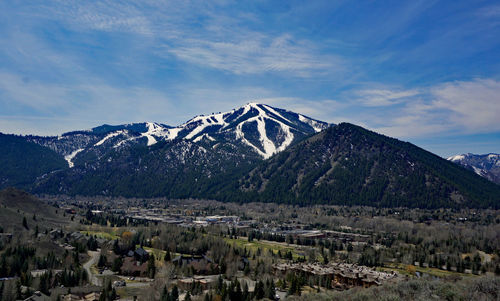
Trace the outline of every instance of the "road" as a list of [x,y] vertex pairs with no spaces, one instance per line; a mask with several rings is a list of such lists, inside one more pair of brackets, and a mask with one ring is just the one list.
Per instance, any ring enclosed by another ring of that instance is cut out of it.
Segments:
[[89,283],[93,284],[91,285],[101,286],[101,279],[100,279],[93,274],[91,270],[91,266],[96,264],[98,260],[100,253],[100,251],[88,251],[88,255],[91,257],[83,266],[83,267],[87,272],[89,279]]
[[[102,286],[102,278],[97,276],[92,272],[91,267],[97,263],[100,255],[100,250],[96,251],[87,251],[90,258],[83,266],[83,267],[87,272],[89,279],[88,279],[90,284],[98,286]],[[150,286],[152,281],[152,280],[147,278],[141,279],[143,278],[137,278],[137,280],[145,280],[141,281],[127,282],[126,286],[129,287],[134,287],[134,288]],[[125,281],[128,280],[128,277],[117,275]]]

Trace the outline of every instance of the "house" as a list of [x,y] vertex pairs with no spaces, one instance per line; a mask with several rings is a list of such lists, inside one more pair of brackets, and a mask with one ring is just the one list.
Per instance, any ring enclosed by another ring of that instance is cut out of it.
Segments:
[[99,301],[100,296],[101,294],[97,292],[92,292],[92,293],[85,295],[84,299],[86,300],[84,301]]
[[65,295],[62,299],[64,301],[80,301],[83,299],[79,296],[74,294],[69,294]]
[[146,276],[147,274],[147,262],[140,263],[142,262],[135,260],[135,258],[133,257],[125,257],[123,263],[121,270],[123,275],[132,276]]
[[143,262],[147,261],[149,258],[149,253],[145,250],[142,248],[138,248],[134,251],[134,255],[137,260]]
[[61,238],[64,236],[62,230],[58,229],[55,229],[49,232],[50,237],[53,239],[53,240]]
[[37,291],[33,293],[33,295],[23,300],[28,301],[47,301],[51,300],[50,297],[44,294],[39,291]]
[[85,239],[85,238],[84,234],[83,234],[79,232],[74,232],[70,234],[70,239],[73,241],[79,241]]
[[238,269],[240,270],[244,270],[246,266],[250,264],[249,260],[245,257],[241,257],[241,258],[238,264]]
[[213,260],[208,257],[204,255],[179,255],[172,260],[172,263],[178,266],[187,266],[192,268],[195,274],[202,275],[216,274],[219,272],[217,264],[213,263]]
[[357,286],[368,287],[375,285],[380,285],[384,282],[401,280],[401,276],[394,272],[389,273],[377,271],[368,267],[345,263],[331,263],[326,265],[322,265],[317,263],[312,264],[306,263],[284,263],[274,265],[275,271],[284,275],[289,272],[301,273],[304,276],[323,280],[323,283],[330,283],[333,288],[340,289],[345,289]]
[[180,266],[189,264],[193,262],[205,260],[206,261],[209,263],[212,263],[212,260],[204,255],[189,255],[183,254],[176,257],[172,260],[172,264],[173,263]]
[[217,281],[214,278],[197,276],[193,276],[193,277],[177,280],[177,286],[181,289],[186,291],[191,290],[193,286],[198,285],[200,286],[202,290],[207,290],[212,288],[215,287]]

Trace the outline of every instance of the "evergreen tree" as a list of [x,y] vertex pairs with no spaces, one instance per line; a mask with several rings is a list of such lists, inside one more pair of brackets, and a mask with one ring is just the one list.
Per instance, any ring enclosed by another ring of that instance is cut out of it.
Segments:
[[168,301],[170,300],[170,296],[168,292],[168,290],[166,286],[167,285],[164,285],[160,299],[160,301]]
[[97,266],[100,267],[104,267],[106,265],[107,261],[107,259],[105,255],[101,253],[99,257],[98,263]]
[[114,272],[118,272],[118,274],[121,270],[122,264],[123,266],[123,261],[121,257],[116,257],[114,261],[113,260],[112,271]]
[[245,281],[243,285],[242,298],[242,300],[249,300],[250,294],[249,296],[248,285],[246,281]]
[[262,299],[265,295],[264,289],[264,285],[262,281],[260,279],[256,284],[255,286],[255,290],[254,295],[255,293],[255,298],[258,300]]
[[272,280],[268,282],[266,288],[266,296],[267,298],[272,300],[274,299],[276,294],[275,293],[275,285],[273,280]]
[[22,223],[23,227],[27,230],[29,230],[29,228],[27,222],[26,217],[23,217]]
[[155,275],[156,271],[155,260],[154,255],[151,255],[148,260],[147,273],[149,278],[153,279]]
[[171,255],[169,250],[167,250],[165,255],[164,257],[164,261],[171,261]]
[[178,301],[179,295],[178,287],[175,284],[174,287],[172,289],[171,296],[171,300],[174,301]]

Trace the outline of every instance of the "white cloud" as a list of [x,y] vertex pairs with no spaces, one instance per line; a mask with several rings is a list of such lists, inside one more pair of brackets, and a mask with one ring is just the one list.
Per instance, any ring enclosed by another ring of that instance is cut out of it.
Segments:
[[140,34],[145,35],[153,35],[153,30],[152,25],[145,11],[138,4],[128,3],[125,1],[111,1],[106,1],[93,2],[73,1],[59,1],[55,3],[33,7],[27,11],[27,14],[37,14],[37,17],[46,18],[53,18],[63,22],[71,27],[86,31],[87,30],[96,30],[114,32],[123,32]]
[[[256,16],[243,12],[236,15],[225,13],[225,6],[200,2],[175,2],[171,3],[111,1],[98,2],[64,1],[54,5],[49,5],[35,8],[37,18],[54,18],[75,30],[86,32],[95,31],[130,33],[144,36],[153,39],[155,45],[163,45],[153,49],[148,49],[149,54],[153,53],[165,57],[174,57],[184,62],[237,74],[258,74],[272,72],[301,77],[306,77],[341,71],[343,62],[338,56],[321,54],[321,43],[298,39],[289,33],[284,32],[277,34],[254,31],[241,24],[242,20],[252,23],[260,23]],[[29,8],[25,14],[29,15],[33,14]],[[198,19],[204,19],[201,24]]]
[[500,81],[496,81],[491,79],[479,79],[471,81],[459,81],[440,85],[430,91],[435,99],[432,103],[433,109],[440,109],[450,111],[449,119],[451,122],[462,128],[467,132],[479,132],[500,130]]
[[363,90],[356,93],[361,97],[358,100],[362,105],[375,107],[380,106],[389,106],[403,102],[409,98],[415,96],[419,94],[419,90],[409,90],[395,91],[387,89],[370,89],[368,90]]
[[402,108],[384,112],[372,117],[370,123],[376,130],[391,136],[404,138],[413,137],[434,136],[445,133],[461,134],[484,133],[489,133],[500,131],[500,124],[499,120],[500,112],[500,81],[489,79],[477,79],[470,81],[459,81],[440,84],[426,89],[424,97],[407,102]]
[[194,64],[226,71],[236,74],[255,74],[269,72],[287,72],[291,75],[306,77],[315,72],[323,73],[329,70],[339,71],[341,67],[341,60],[333,56],[323,56],[314,50],[315,46],[305,41],[295,41],[291,35],[284,35],[277,37],[269,37],[258,34],[253,35],[241,41],[214,41],[203,39],[188,39],[179,41],[180,45],[165,49],[181,60]]
[[4,107],[4,116],[0,115],[0,131],[30,134],[54,135],[66,131],[92,127],[104,123],[122,123],[148,121],[157,121],[162,122],[166,120],[175,119],[176,115],[175,107],[170,99],[162,93],[150,88],[133,86],[120,88],[101,83],[75,84],[60,85],[40,82],[31,80],[27,81],[14,74],[0,73],[0,108]]

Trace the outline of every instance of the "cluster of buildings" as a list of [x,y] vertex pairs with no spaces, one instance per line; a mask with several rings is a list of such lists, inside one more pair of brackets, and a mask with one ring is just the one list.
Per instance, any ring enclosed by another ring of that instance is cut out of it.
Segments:
[[94,292],[84,295],[68,294],[63,296],[62,299],[64,301],[99,301],[100,297],[101,294],[98,292]]
[[165,210],[156,208],[156,209],[132,208],[126,211],[126,216],[133,219],[150,221],[155,222],[160,222],[169,224],[173,224],[185,227],[202,227],[217,224],[225,224],[234,227],[242,228],[249,223],[241,220],[238,216],[215,215],[209,216],[193,216],[181,214],[177,214],[170,212],[165,212]]
[[355,264],[341,263],[332,263],[327,265],[315,263],[281,263],[273,266],[276,273],[280,273],[284,275],[290,272],[298,273],[306,277],[320,277],[324,286],[340,289],[348,289],[356,286],[369,287],[375,285],[380,285],[385,282],[390,281],[396,281],[401,279],[401,276],[395,272],[388,273],[375,270],[365,266],[359,266]]

